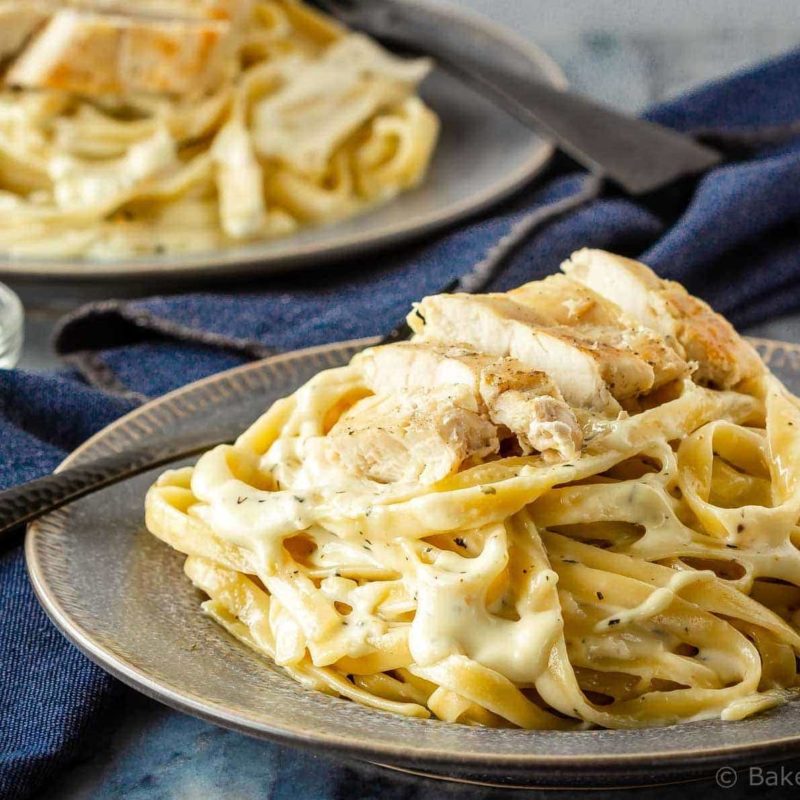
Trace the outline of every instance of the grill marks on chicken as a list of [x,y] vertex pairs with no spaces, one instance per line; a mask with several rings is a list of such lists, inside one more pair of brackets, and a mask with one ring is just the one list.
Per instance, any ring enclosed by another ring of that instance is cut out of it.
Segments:
[[763,369],[756,354],[720,316],[677,284],[660,279],[644,265],[600,251],[582,250],[563,265],[564,274],[529,283],[507,293],[438,295],[424,298],[407,318],[415,334],[413,341],[371,348],[352,359],[372,395],[361,400],[341,416],[328,435],[335,457],[351,474],[381,483],[404,482],[434,483],[470,464],[495,457],[509,449],[524,455],[539,453],[549,462],[579,458],[584,442],[606,428],[610,422],[658,397],[661,389],[680,391],[680,382],[687,379],[727,389]]
[[[549,375],[570,405],[613,416],[620,412],[620,401],[645,394],[689,373],[688,365],[656,332],[647,329],[583,287],[570,294],[573,282],[552,282],[546,287],[529,284],[507,295],[493,294],[478,296],[459,294],[426,297],[407,319],[421,341],[442,342],[462,342],[479,351],[496,356],[512,356],[529,369],[542,371]],[[571,315],[581,320],[575,324],[566,324]]]
[[537,310],[547,317],[549,325],[568,326],[584,339],[594,339],[620,350],[632,353],[653,369],[652,390],[688,374],[688,366],[685,361],[659,332],[649,328],[595,291],[563,275],[554,275],[539,281],[530,282],[508,293],[514,300]]
[[644,264],[600,250],[583,249],[575,253],[562,267],[567,276],[606,298],[642,324],[662,335],[680,355],[695,366],[693,377],[696,382],[716,388],[728,389],[763,372],[763,365],[753,348],[738,335],[731,324],[702,301],[688,293],[679,283],[661,279]]
[[133,4],[119,0],[0,0],[0,66],[9,66],[3,78],[5,85],[33,89],[69,91],[89,96],[125,97],[134,94],[200,95],[217,87],[233,70],[234,41],[252,6],[251,0],[141,0]]
[[63,9],[56,12],[9,69],[6,79],[7,84],[29,88],[65,90],[92,95],[127,95],[138,92],[177,94],[198,93],[219,81],[225,54],[225,43],[230,32],[228,23],[215,20],[180,20],[127,16],[72,9]]

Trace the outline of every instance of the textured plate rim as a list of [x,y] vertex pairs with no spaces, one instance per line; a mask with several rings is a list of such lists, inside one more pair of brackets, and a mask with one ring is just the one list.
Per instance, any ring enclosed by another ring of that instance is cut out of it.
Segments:
[[[323,729],[309,731],[276,725],[245,712],[231,711],[192,692],[177,689],[153,679],[148,673],[109,651],[79,624],[73,621],[47,583],[37,556],[36,537],[40,534],[38,522],[29,525],[25,543],[25,556],[28,573],[37,598],[48,616],[64,636],[92,661],[127,685],[177,710],[248,735],[358,759],[397,769],[396,764],[380,764],[392,760],[406,765],[411,758],[434,767],[460,766],[482,768],[488,764],[534,770],[562,768],[615,768],[653,771],[659,767],[705,767],[737,765],[747,756],[754,764],[777,759],[800,747],[800,723],[796,733],[758,742],[715,746],[699,750],[664,749],[658,753],[616,753],[560,754],[434,751],[409,744],[400,746],[353,738],[345,740]],[[344,341],[291,351],[229,369],[183,386],[145,404],[103,428],[66,457],[57,468],[57,472],[70,466],[88,450],[118,428],[129,424],[141,415],[181,395],[232,376],[283,362],[321,355],[351,347],[364,347],[376,343],[377,337]],[[800,344],[749,336],[751,342],[771,352],[779,349],[800,356]],[[612,730],[597,730],[594,734],[609,737],[621,732]],[[682,724],[659,729],[680,731]],[[441,772],[429,776],[447,779]],[[474,783],[457,776],[455,780]],[[521,736],[532,733],[520,730]]]
[[[366,250],[383,248],[404,241],[411,241],[480,213],[509,197],[540,173],[552,157],[555,149],[552,143],[532,133],[539,140],[525,163],[501,180],[461,201],[457,201],[434,213],[409,218],[368,232],[344,234],[327,242],[292,245],[291,238],[267,240],[244,247],[174,255],[174,261],[163,258],[138,258],[97,260],[28,258],[16,258],[0,253],[0,276],[7,279],[38,281],[55,278],[77,283],[89,281],[117,282],[134,279],[153,278],[180,280],[189,277],[237,276],[246,273],[277,274],[301,268],[313,258],[320,264]],[[566,76],[559,65],[541,47],[500,24],[477,13],[464,10],[452,3],[432,3],[428,0],[406,0],[424,8],[432,7],[485,32],[525,55],[540,68],[544,78],[560,89],[567,89]],[[267,246],[274,247],[273,253],[264,253]]]

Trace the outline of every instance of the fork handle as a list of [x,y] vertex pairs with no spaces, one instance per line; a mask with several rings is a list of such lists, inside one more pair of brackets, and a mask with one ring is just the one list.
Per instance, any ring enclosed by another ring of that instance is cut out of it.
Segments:
[[178,452],[162,447],[141,448],[113,454],[42,477],[0,492],[0,542],[16,528],[92,492],[158,466],[196,454],[212,447],[217,442],[207,442]]

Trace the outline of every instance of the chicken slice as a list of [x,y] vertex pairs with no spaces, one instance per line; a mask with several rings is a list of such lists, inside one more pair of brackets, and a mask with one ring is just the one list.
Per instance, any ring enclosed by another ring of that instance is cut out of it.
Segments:
[[45,26],[11,66],[6,76],[6,84],[28,88],[65,90],[91,95],[106,94],[123,96],[135,93],[189,94],[203,92],[219,82],[228,66],[228,41],[232,26],[228,22],[212,20],[175,20],[145,16],[133,17],[62,8],[53,15]]
[[521,365],[514,359],[504,358],[485,366],[480,373],[480,394],[494,423],[505,426],[516,435],[523,452],[528,453],[534,450],[565,460],[574,458],[580,453],[583,443],[583,433],[573,411],[564,401],[558,389],[549,377],[543,372],[520,369]]
[[[683,357],[667,344],[663,337],[641,326],[632,327],[590,326],[578,326],[575,330],[585,339],[597,342],[633,356],[650,367],[653,373],[652,384],[644,389],[644,392],[656,389],[675,380],[688,376],[691,371],[690,366]],[[610,378],[610,390],[619,399],[643,392],[639,388],[622,389],[613,382],[619,380],[619,376]]]
[[594,326],[585,327],[550,326],[543,314],[504,295],[495,294],[481,295],[452,294],[431,296],[419,303],[408,317],[409,326],[420,336],[421,341],[446,342],[462,342],[479,351],[496,356],[510,356],[517,359],[527,368],[548,373],[569,405],[612,415],[619,412],[618,400],[645,393],[655,386],[655,373],[652,364],[626,347],[619,330]]
[[328,434],[329,442],[346,469],[357,476],[382,483],[405,482],[434,483],[457,471],[464,461],[473,456],[482,457],[498,451],[499,443],[496,428],[480,414],[476,399],[467,386],[452,385],[429,390],[422,389],[390,395],[374,395],[359,401],[339,419]]
[[563,275],[553,275],[540,280],[530,282],[507,292],[507,297],[536,311],[552,325],[578,325],[621,326],[627,323],[621,309],[587,287]]
[[462,384],[469,387],[476,396],[479,392],[481,369],[494,361],[493,357],[462,346],[410,341],[369,348],[356,355],[351,362],[361,370],[366,384],[375,394],[401,392],[422,388],[431,388],[451,384]]
[[759,374],[765,369],[756,351],[740,337],[726,319],[712,310],[709,305],[688,293],[679,283],[660,279],[647,265],[600,250],[583,249],[575,253],[561,267],[568,276],[607,298],[648,327],[658,332],[688,360],[698,364],[693,378],[699,383],[724,389],[730,388],[744,380]]
[[565,459],[573,458],[579,452],[583,442],[582,431],[573,411],[566,403],[552,380],[543,372],[526,369],[520,362],[508,357],[498,359],[464,347],[414,342],[405,342],[367,349],[353,359],[353,363],[362,370],[366,384],[374,392],[391,393],[456,384],[467,386],[478,399],[492,422],[505,427],[516,437],[524,454],[535,450]]
[[[531,282],[507,293],[509,297],[535,310],[538,314],[548,317],[551,325],[568,326],[583,337],[633,353],[653,368],[652,390],[690,373],[689,365],[659,333],[644,326],[616,305],[589,288],[563,275],[554,275],[539,281]],[[620,394],[611,386],[612,394],[621,399]]]
[[584,248],[574,253],[561,267],[567,276],[591,289],[617,305],[624,311],[649,328],[662,334],[673,348],[682,349],[676,337],[675,324],[660,298],[663,283],[654,272],[640,262],[603,251]]
[[675,322],[675,336],[684,348],[687,359],[699,364],[694,376],[698,383],[721,389],[729,389],[743,381],[763,373],[764,365],[755,349],[739,335],[730,323],[721,315],[713,311],[709,305],[693,296],[678,282],[666,281],[661,296],[668,313]]

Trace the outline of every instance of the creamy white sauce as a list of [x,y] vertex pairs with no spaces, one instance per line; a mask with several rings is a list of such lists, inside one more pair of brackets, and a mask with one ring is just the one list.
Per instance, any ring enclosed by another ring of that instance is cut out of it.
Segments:
[[[418,564],[414,584],[417,606],[409,641],[414,662],[426,667],[454,654],[465,655],[517,682],[534,682],[545,668],[552,648],[562,629],[561,615],[556,609],[534,612],[524,608],[519,620],[509,620],[491,613],[487,607],[486,596],[490,583],[507,564],[508,554],[504,531],[489,536],[481,554],[474,558],[464,558],[450,552],[439,554],[432,565]],[[544,570],[535,577],[540,592],[554,590],[558,577],[552,570]]]
[[118,200],[119,196],[139,183],[176,164],[176,145],[166,128],[159,128],[153,136],[131,146],[125,156],[117,161],[96,166],[66,154],[57,154],[51,158],[48,167],[49,176],[53,181],[53,194],[59,208],[67,210],[113,203]]
[[647,620],[665,611],[682,589],[693,583],[715,578],[714,573],[708,570],[700,571],[687,570],[675,573],[665,586],[655,589],[645,601],[630,609],[622,609],[607,617],[595,626],[596,632],[601,632],[615,626],[622,628],[630,624]]

